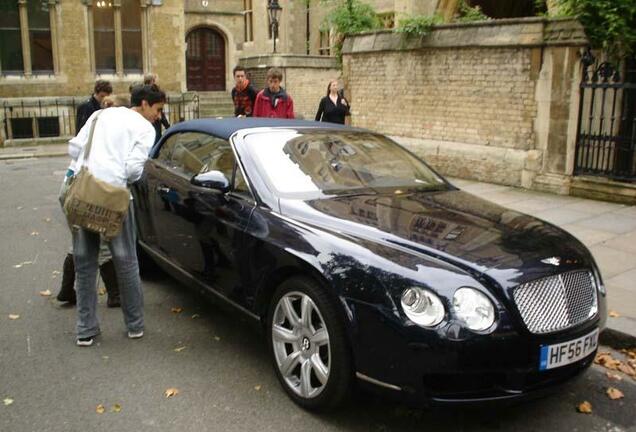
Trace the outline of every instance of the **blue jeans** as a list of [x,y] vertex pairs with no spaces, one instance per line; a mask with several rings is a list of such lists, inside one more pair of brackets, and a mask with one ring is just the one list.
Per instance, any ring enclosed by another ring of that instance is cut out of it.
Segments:
[[[124,321],[128,331],[137,332],[144,329],[143,303],[143,293],[141,285],[136,249],[135,227],[131,202],[121,233],[107,243],[111,253],[117,276],[120,291],[121,307],[123,313]],[[79,228],[73,230],[73,252],[76,275],[75,287],[77,294],[77,324],[76,329],[78,338],[84,338],[94,336],[100,333],[99,324],[96,313],[97,301],[97,293],[96,282],[98,267],[98,257],[100,246],[100,235],[92,232]]]

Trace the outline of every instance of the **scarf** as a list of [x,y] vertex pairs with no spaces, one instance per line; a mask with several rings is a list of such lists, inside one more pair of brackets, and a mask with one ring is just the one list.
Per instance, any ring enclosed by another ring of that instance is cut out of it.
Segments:
[[266,87],[264,90],[264,96],[268,97],[270,100],[271,105],[272,109],[275,109],[278,104],[278,99],[286,100],[287,96],[285,90],[281,87],[279,91],[276,93],[272,93],[269,88],[270,87]]
[[238,84],[235,86],[237,91],[239,92],[243,92],[249,86],[250,82],[251,81],[247,80],[248,79],[244,80],[244,84],[243,86],[239,86]]

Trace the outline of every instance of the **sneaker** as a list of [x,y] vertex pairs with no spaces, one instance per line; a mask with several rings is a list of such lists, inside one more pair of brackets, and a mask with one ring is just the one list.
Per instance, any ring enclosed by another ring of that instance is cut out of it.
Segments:
[[139,331],[128,331],[128,338],[133,339],[138,339],[143,337],[144,333],[143,329]]
[[82,347],[87,347],[92,345],[94,341],[94,337],[92,335],[91,337],[81,338],[77,338],[76,345]]

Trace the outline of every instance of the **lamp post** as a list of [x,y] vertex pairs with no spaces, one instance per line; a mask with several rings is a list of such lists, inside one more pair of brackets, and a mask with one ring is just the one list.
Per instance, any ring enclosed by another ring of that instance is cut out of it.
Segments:
[[269,0],[268,7],[267,5],[270,26],[273,40],[273,53],[276,53],[276,40],[278,35],[279,19],[280,14],[283,8],[279,5],[278,0]]

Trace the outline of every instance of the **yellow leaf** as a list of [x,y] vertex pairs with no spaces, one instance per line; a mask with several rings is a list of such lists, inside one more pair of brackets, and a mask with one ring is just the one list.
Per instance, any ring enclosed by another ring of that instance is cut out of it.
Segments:
[[18,314],[9,314],[8,317],[10,320],[16,320],[20,318],[20,315]]
[[608,313],[609,317],[614,317],[612,318],[619,317],[620,317],[620,314],[618,312],[611,310]]
[[39,290],[39,294],[42,296],[50,296],[52,295],[51,291],[47,289],[48,290],[40,291]]
[[14,400],[10,398],[5,398],[3,401],[4,405],[7,406],[13,404]]
[[584,401],[577,406],[577,410],[579,413],[590,414],[592,413],[592,405],[588,401]]
[[261,389],[261,385],[257,385],[253,388],[257,391],[260,391]]
[[185,348],[186,350],[186,346],[180,346],[182,347],[175,348],[174,351],[176,352],[180,352],[184,350]]
[[122,408],[120,404],[114,404],[112,408],[112,412],[118,413],[120,412]]
[[609,398],[613,400],[620,399],[624,397],[624,394],[618,389],[613,387],[609,387],[606,392]]
[[607,378],[613,381],[621,381],[622,379],[623,378],[619,375],[614,373],[608,372],[606,372],[606,374]]
[[34,236],[38,236],[39,234],[39,232],[35,231],[34,231],[29,235]]
[[171,313],[172,312],[176,314],[181,313],[183,309],[180,307],[174,307],[171,309]]
[[99,414],[103,414],[105,412],[105,408],[104,405],[101,404],[97,405],[95,412]]
[[603,352],[597,354],[594,360],[594,362],[608,369],[613,370],[617,370],[621,362],[613,358],[610,353]]
[[104,287],[99,287],[98,291],[98,295],[102,296],[106,294],[106,291]]
[[166,398],[169,398],[175,396],[179,394],[179,390],[175,388],[168,388],[164,393]]
[[636,377],[636,370],[629,365],[628,364],[620,363],[619,362],[618,369],[620,371],[628,375]]

